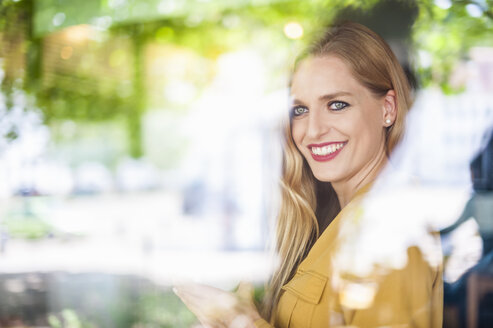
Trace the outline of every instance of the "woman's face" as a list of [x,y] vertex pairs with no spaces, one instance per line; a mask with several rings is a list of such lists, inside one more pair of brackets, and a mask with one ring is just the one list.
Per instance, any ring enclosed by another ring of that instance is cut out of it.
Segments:
[[[353,180],[362,181],[385,156],[385,127],[391,125],[395,121],[394,91],[389,91],[386,96],[377,97],[355,79],[351,73],[349,67],[341,60],[333,55],[323,57],[312,57],[303,61],[293,76],[291,91],[293,102],[291,110],[292,119],[291,124],[292,137],[297,147],[308,163],[315,177],[321,181],[337,183]],[[385,119],[390,119],[392,123],[386,123]]]

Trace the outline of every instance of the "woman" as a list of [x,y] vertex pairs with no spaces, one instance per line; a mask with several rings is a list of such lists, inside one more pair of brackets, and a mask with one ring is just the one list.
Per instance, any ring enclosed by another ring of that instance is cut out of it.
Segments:
[[407,248],[405,265],[388,269],[376,264],[371,270],[347,270],[350,259],[342,254],[347,245],[354,246],[352,236],[340,232],[348,230],[344,222],[357,222],[365,198],[402,136],[406,114],[411,105],[410,87],[404,72],[388,45],[376,34],[364,26],[353,23],[346,23],[333,28],[298,61],[291,83],[291,93],[293,104],[285,134],[285,146],[282,179],[282,199],[277,228],[277,250],[280,264],[269,285],[261,317],[249,299],[243,287],[234,295],[203,286],[177,289],[177,293],[198,316],[201,321],[213,327],[251,326],[264,327],[312,327],[347,326],[370,327],[389,326],[440,327],[442,318],[442,288],[440,266],[430,266],[417,247]]

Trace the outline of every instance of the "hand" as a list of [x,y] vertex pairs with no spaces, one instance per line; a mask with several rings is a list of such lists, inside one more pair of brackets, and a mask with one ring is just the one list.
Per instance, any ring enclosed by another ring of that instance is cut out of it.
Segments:
[[174,287],[174,292],[197,317],[204,326],[214,328],[246,328],[255,327],[254,321],[261,318],[252,300],[252,294],[253,290],[250,284],[241,283],[236,293],[230,293],[210,286],[199,284],[190,284]]

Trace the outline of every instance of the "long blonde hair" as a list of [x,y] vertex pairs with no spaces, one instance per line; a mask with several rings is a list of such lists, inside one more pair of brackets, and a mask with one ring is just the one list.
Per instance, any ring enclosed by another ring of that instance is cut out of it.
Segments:
[[[284,129],[284,147],[281,186],[281,205],[277,219],[276,236],[276,248],[279,264],[267,288],[263,309],[263,316],[273,322],[275,310],[281,294],[281,289],[293,276],[299,264],[306,256],[319,235],[319,226],[327,226],[341,209],[336,195],[330,183],[318,182],[314,177],[308,164],[292,140],[290,119]],[[397,116],[393,125],[386,130],[386,152],[388,156],[401,139],[404,131],[405,117],[412,103],[410,86],[406,76],[399,62],[388,45],[379,35],[362,25],[350,21],[331,28],[301,56],[299,61],[311,56],[321,57],[331,55],[342,59],[352,71],[354,77],[377,97],[382,97],[390,90],[395,90],[397,107]]]

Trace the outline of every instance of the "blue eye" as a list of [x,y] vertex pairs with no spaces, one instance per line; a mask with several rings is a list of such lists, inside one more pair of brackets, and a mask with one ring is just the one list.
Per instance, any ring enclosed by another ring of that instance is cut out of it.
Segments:
[[292,108],[292,115],[296,117],[308,112],[308,108],[301,106],[296,106]]
[[349,104],[345,102],[339,101],[334,101],[328,104],[329,109],[334,111],[338,111],[342,110],[348,106],[349,106]]

